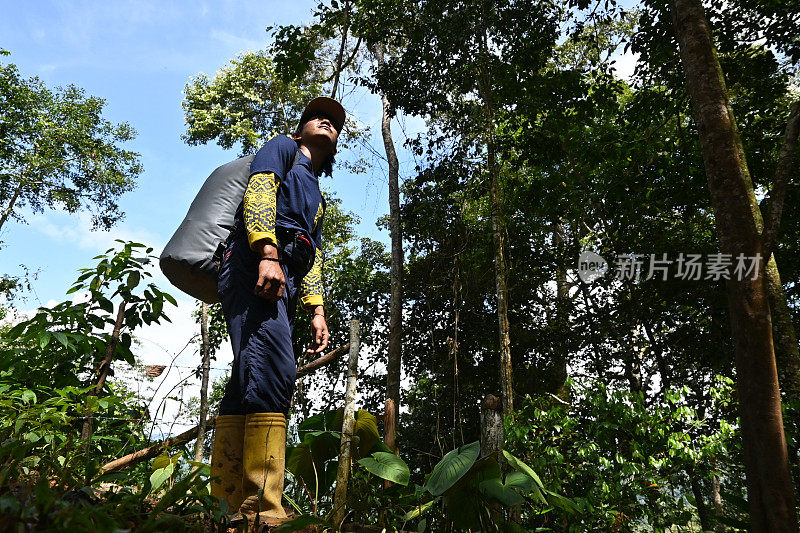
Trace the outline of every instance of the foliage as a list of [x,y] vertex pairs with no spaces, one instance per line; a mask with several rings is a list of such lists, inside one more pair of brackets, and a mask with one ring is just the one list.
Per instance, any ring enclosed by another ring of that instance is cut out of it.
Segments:
[[[66,294],[77,293],[75,300],[61,302],[49,307],[40,307],[32,317],[17,324],[6,333],[0,346],[0,368],[8,378],[32,387],[41,384],[57,388],[68,386],[86,386],[110,343],[120,306],[115,309],[114,298],[125,302],[119,337],[113,357],[134,364],[131,330],[144,325],[169,320],[164,310],[165,303],[177,305],[175,299],[151,283],[143,289],[140,285],[142,280],[153,275],[146,268],[153,262],[152,249],[138,243],[117,241],[122,244],[121,250],[108,249],[106,253],[95,257],[98,262],[95,267],[80,269],[80,275]],[[142,248],[147,255],[141,256]]]
[[[493,454],[479,459],[480,445],[477,441],[448,452],[425,478],[422,484],[411,483],[409,466],[399,457],[389,452],[378,436],[373,416],[361,409],[358,414],[354,437],[354,455],[349,483],[347,504],[354,514],[352,521],[393,529],[406,529],[409,522],[417,522],[417,531],[438,531],[453,525],[460,529],[502,530],[521,531],[520,526],[514,518],[515,511],[522,503],[539,513],[547,513],[554,504],[569,514],[576,509],[575,504],[554,492],[545,490],[538,475],[521,460],[507,452],[500,456]],[[296,531],[312,523],[335,529],[329,521],[333,505],[329,492],[336,475],[340,438],[342,413],[340,409],[310,417],[298,426],[301,442],[287,450],[287,467],[296,481],[286,489],[295,496],[289,498],[304,514],[281,527],[278,531]],[[393,485],[385,487],[382,480],[390,481]],[[299,490],[298,482],[302,483],[303,491]]]
[[3,206],[0,227],[9,216],[19,221],[25,221],[20,211],[25,206],[35,213],[42,213],[46,209],[63,209],[70,213],[85,210],[91,212],[94,228],[109,229],[123,217],[116,200],[124,193],[134,188],[136,178],[142,170],[137,153],[125,149],[121,146],[135,137],[136,131],[127,123],[113,124],[102,117],[105,100],[95,97],[86,97],[83,90],[73,85],[51,89],[36,77],[24,78],[13,63],[0,63],[0,192],[0,201]]
[[285,83],[277,73],[270,57],[263,52],[245,52],[220,71],[211,79],[202,73],[190,80],[184,90],[185,98],[182,104],[186,116],[187,132],[181,138],[190,145],[204,144],[216,139],[218,144],[227,150],[241,142],[241,154],[251,154],[273,136],[292,132],[307,101],[319,94],[320,88],[312,73],[294,83]]
[[[104,357],[112,337],[109,330],[120,316],[122,333],[111,360],[135,362],[132,347],[133,330],[143,325],[168,320],[163,304],[176,301],[151,283],[143,287],[153,257],[148,254],[153,250],[137,243],[119,241],[121,246],[96,257],[97,266],[84,269],[67,294],[77,293],[77,299],[38,309],[32,316],[4,332],[0,346],[0,493],[0,523],[4,530],[55,530],[63,528],[88,531],[112,531],[136,526],[137,531],[202,530],[199,515],[219,521],[224,517],[209,494],[200,470],[177,476],[178,454],[168,458],[170,470],[167,476],[162,457],[154,460],[152,475],[144,464],[122,474],[102,474],[98,465],[148,443],[142,428],[145,416],[135,396],[121,383],[106,381],[100,395],[94,395],[95,364]],[[82,440],[81,431],[86,412],[92,412],[96,426],[89,440]],[[113,301],[125,302],[124,313],[118,316]]]
[[[566,402],[545,397],[527,399],[513,420],[507,420],[507,446],[512,453],[516,453],[548,482],[548,486],[571,500],[575,508],[569,513],[566,508],[555,508],[551,514],[528,523],[566,531],[609,530],[623,531],[697,525],[696,496],[691,484],[709,487],[712,475],[720,476],[724,492],[741,496],[743,476],[737,427],[725,421],[705,418],[689,405],[689,388],[667,391],[663,402],[648,403],[642,394],[610,389],[602,383],[590,382],[579,385],[570,381]],[[719,378],[710,392],[714,399],[712,408],[727,411],[731,409],[732,383],[728,378]],[[740,520],[742,511],[731,506],[720,520]]]

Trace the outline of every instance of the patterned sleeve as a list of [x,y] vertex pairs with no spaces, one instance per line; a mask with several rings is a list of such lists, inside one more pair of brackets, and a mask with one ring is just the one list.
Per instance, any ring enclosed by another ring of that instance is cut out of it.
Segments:
[[323,291],[321,271],[322,255],[322,250],[318,247],[316,250],[314,263],[311,269],[304,277],[300,287],[301,293],[301,301],[302,305],[305,309],[309,309],[319,305],[323,305]]
[[258,241],[264,239],[273,244],[278,245],[275,233],[276,207],[276,194],[280,181],[273,172],[253,174],[250,178],[245,192],[243,206],[244,221],[250,247],[255,250],[253,245]]

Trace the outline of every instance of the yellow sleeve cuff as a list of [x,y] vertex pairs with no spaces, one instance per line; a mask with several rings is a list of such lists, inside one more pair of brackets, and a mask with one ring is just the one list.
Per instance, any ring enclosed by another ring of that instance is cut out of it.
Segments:
[[247,232],[248,240],[251,250],[256,251],[254,246],[257,241],[264,239],[266,239],[268,242],[277,246],[277,241],[276,236],[274,232]]
[[323,304],[323,297],[320,295],[313,294],[311,295],[303,296],[301,299],[302,306],[306,309],[312,308]]

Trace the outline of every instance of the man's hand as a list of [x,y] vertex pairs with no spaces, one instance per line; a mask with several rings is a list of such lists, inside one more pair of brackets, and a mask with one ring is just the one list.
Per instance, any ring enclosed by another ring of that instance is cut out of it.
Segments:
[[[286,283],[282,268],[277,261],[267,260],[260,260],[258,268],[258,280],[253,293],[272,302],[276,302],[283,296]],[[256,249],[260,257],[269,257],[277,259],[277,248],[265,240],[256,242]]]
[[329,336],[328,329],[324,315],[322,311],[322,306],[317,306],[312,317],[311,325],[312,335],[312,346],[306,350],[306,353],[312,354],[321,352],[328,346]]

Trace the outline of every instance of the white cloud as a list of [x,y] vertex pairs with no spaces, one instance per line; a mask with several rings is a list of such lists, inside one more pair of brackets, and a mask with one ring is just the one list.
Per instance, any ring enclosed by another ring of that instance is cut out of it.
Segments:
[[81,249],[97,251],[104,251],[119,244],[115,242],[116,239],[129,240],[152,246],[156,250],[162,250],[165,244],[160,236],[146,229],[132,227],[123,222],[110,231],[92,231],[91,216],[83,212],[75,215],[63,214],[41,214],[26,216],[33,229],[58,241],[73,244]]
[[266,40],[257,40],[245,38],[222,30],[215,29],[211,31],[210,37],[215,40],[221,43],[225,46],[230,49],[242,51],[248,50],[255,51],[262,49],[267,45]]

